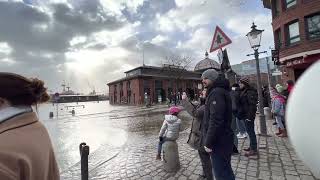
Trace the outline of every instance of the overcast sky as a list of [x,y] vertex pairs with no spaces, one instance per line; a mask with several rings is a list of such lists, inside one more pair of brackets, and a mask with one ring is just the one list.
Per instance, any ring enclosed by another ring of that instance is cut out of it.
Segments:
[[[61,91],[61,84],[64,80],[77,92],[87,93],[94,88],[99,92],[105,93],[107,89],[106,83],[125,76],[124,72],[142,64],[142,49],[144,49],[145,65],[159,65],[164,62],[165,57],[173,53],[192,57],[195,63],[203,59],[206,50],[209,50],[216,25],[220,26],[225,33],[229,36],[233,43],[227,47],[231,64],[236,64],[252,58],[245,55],[252,52],[245,35],[250,30],[251,22],[255,22],[259,29],[264,29],[261,50],[269,50],[273,45],[273,40],[270,10],[263,8],[262,1],[258,0],[22,0],[0,0],[0,71],[13,72],[30,77],[36,77],[43,79],[51,92]],[[213,59],[218,59],[215,51],[208,56]]]

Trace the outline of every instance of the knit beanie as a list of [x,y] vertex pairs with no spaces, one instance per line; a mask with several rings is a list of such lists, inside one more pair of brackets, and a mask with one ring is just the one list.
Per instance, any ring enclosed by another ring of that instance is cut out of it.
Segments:
[[283,86],[282,86],[278,84],[276,85],[276,89],[278,93],[282,93],[284,90]]
[[202,74],[201,78],[204,79],[206,78],[212,81],[214,81],[218,78],[219,74],[216,70],[212,69],[207,69],[209,70],[204,71]]
[[172,115],[176,115],[182,110],[180,108],[176,106],[173,106],[169,108],[169,114]]
[[242,77],[240,80],[240,82],[244,84],[249,85],[249,78],[247,77]]

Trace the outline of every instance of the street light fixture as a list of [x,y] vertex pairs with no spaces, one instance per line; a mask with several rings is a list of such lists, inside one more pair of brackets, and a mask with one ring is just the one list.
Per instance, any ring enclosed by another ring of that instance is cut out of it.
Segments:
[[254,54],[249,54],[255,56],[256,63],[257,77],[257,87],[259,102],[259,108],[260,128],[260,135],[267,135],[267,129],[265,115],[264,116],[263,101],[261,84],[261,79],[259,61],[259,54],[258,50],[260,46],[262,33],[265,30],[260,30],[256,29],[257,26],[253,23],[251,27],[251,31],[246,35],[248,38],[250,45],[254,51]]
[[251,46],[254,50],[258,50],[259,46],[260,47],[262,32],[265,30],[260,30],[256,29],[257,26],[253,23],[251,27],[251,31],[246,35],[248,38],[249,42]]

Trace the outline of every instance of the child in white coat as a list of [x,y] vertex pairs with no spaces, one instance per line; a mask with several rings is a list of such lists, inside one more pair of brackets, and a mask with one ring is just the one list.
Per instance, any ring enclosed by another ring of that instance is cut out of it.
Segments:
[[157,160],[161,160],[161,156],[162,144],[166,141],[174,141],[178,139],[180,130],[181,130],[181,121],[177,116],[181,110],[181,109],[176,106],[172,106],[169,110],[169,114],[167,115],[165,115],[165,119],[159,133],[159,137],[158,152],[156,158]]

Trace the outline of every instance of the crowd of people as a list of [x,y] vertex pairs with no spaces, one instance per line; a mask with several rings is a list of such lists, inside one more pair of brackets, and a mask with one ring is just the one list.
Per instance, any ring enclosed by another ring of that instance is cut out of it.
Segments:
[[[222,74],[213,69],[209,69],[202,73],[202,81],[204,88],[197,103],[191,102],[184,92],[181,96],[181,104],[188,113],[194,117],[191,126],[191,131],[187,143],[194,149],[198,151],[203,169],[203,177],[209,180],[214,178],[218,180],[234,180],[235,178],[231,165],[231,156],[234,154],[239,154],[238,147],[238,139],[249,137],[250,146],[244,149],[246,157],[254,156],[258,155],[257,140],[255,130],[255,120],[257,111],[258,95],[257,91],[251,84],[248,78],[244,77],[239,80],[239,84],[234,84],[230,87],[228,79]],[[0,175],[1,179],[15,180],[20,179],[47,180],[55,180],[59,179],[59,171],[49,136],[47,131],[38,118],[32,107],[49,100],[49,96],[46,91],[43,81],[36,79],[29,79],[19,75],[11,73],[0,73],[0,137],[1,141],[0,150]],[[286,87],[278,84],[274,87],[264,87],[263,91],[264,99],[264,106],[271,106],[271,111],[276,122],[274,123],[278,128],[277,136],[282,137],[287,137],[285,115],[286,104],[289,96],[293,89],[294,83],[291,81],[287,81]],[[178,139],[181,128],[181,120],[178,118],[181,108],[175,106],[171,106],[165,118],[159,134],[159,142],[157,155],[156,159],[161,159],[161,151],[163,143],[167,141],[174,141]]]
[[[250,146],[243,149],[246,157],[258,156],[258,148],[255,127],[255,121],[257,112],[258,98],[258,94],[257,89],[252,86],[250,80],[246,77],[241,78],[238,83],[233,84],[230,88],[228,79],[222,74],[213,69],[209,69],[202,73],[202,81],[204,88],[197,101],[191,101],[184,92],[181,98],[181,105],[190,115],[194,117],[191,126],[191,131],[187,143],[194,149],[198,151],[203,169],[203,177],[209,180],[213,179],[222,180],[234,180],[235,178],[231,165],[231,156],[239,154],[238,145],[238,139],[249,138]],[[285,109],[287,100],[294,84],[293,81],[287,81],[286,88],[279,84],[274,87],[263,87],[263,106],[271,108],[272,115],[277,122],[273,124],[278,126],[277,136],[281,137],[287,137],[285,125]],[[166,138],[166,133],[162,126],[160,134],[160,143],[162,144]],[[177,125],[168,121],[166,116],[164,123],[169,130],[171,126]],[[159,152],[156,159],[161,159]],[[178,108],[176,105],[170,108]],[[170,135],[170,130],[167,131]]]

